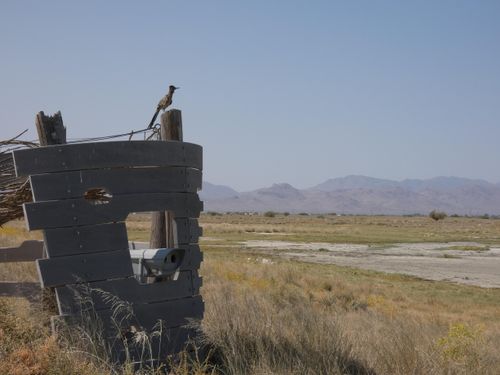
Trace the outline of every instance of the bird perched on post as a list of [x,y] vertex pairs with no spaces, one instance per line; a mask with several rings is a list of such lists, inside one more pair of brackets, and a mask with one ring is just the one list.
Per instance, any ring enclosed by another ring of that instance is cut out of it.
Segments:
[[157,106],[156,112],[155,113],[148,127],[148,130],[152,128],[160,111],[161,110],[165,110],[166,108],[172,104],[172,98],[175,91],[176,90],[180,87],[176,87],[170,84],[168,93],[161,99]]

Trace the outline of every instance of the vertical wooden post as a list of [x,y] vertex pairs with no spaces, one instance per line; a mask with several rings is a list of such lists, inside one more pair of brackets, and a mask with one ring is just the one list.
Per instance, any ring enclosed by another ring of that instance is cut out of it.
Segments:
[[[42,110],[36,116],[35,121],[40,143],[41,146],[45,146],[59,144],[66,144],[66,129],[63,124],[61,112],[59,111],[52,116],[46,116]],[[52,313],[57,314],[57,305],[54,288],[43,288],[41,295],[41,302],[44,309]],[[45,259],[48,255],[44,246],[44,254],[43,256]]]
[[[173,214],[167,211],[168,212],[154,212],[152,215],[152,220],[150,242],[150,248],[174,247],[174,233],[173,229],[174,221]],[[161,119],[161,140],[170,141],[182,141],[182,121],[181,110],[173,109],[162,114]]]
[[42,146],[52,145],[57,144],[62,144],[66,143],[66,128],[64,127],[61,112],[59,111],[52,116],[46,116],[42,110],[36,116],[36,126],[39,138],[40,144]]

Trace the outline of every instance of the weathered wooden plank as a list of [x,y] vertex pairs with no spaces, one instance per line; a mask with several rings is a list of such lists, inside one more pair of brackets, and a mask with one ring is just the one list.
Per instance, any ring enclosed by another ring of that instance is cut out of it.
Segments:
[[0,263],[7,262],[24,262],[35,261],[35,260],[43,257],[43,241],[31,240],[26,240],[18,247],[4,248],[0,248]]
[[[156,211],[152,213],[151,218],[150,247],[154,248],[173,247],[174,245],[173,220],[173,216],[171,212]],[[171,110],[162,114],[161,118],[160,137],[161,141],[182,141],[182,127],[181,112],[178,110]],[[172,111],[179,115],[171,116]],[[174,118],[174,122],[170,121]],[[157,110],[156,115],[159,114]]]
[[106,279],[131,277],[133,274],[129,250],[122,250],[102,253],[78,255],[45,259],[41,259],[37,261],[39,276],[41,281],[42,287],[54,287],[73,283],[97,281]]
[[[52,331],[64,333],[69,329],[68,333],[73,331],[72,326],[76,324],[82,326],[91,334],[100,328],[104,328],[105,332],[97,332],[102,335],[95,339],[100,340],[105,339],[109,348],[111,356],[110,363],[122,363],[128,360],[135,363],[141,362],[149,366],[153,364],[148,361],[152,358],[156,365],[160,361],[165,361],[169,355],[177,353],[189,347],[188,345],[189,341],[195,339],[199,334],[195,328],[183,327],[173,327],[169,328],[161,327],[154,331],[145,331],[137,330],[136,325],[132,330],[130,326],[125,329],[119,331],[111,319],[107,321],[97,320],[98,316],[81,317],[64,315],[51,317]],[[144,331],[148,337],[147,341],[135,340],[133,336],[141,334],[144,338],[143,333]]]
[[178,247],[185,251],[184,257],[180,265],[180,270],[198,270],[203,259],[203,254],[200,250],[200,248],[196,243],[191,245],[179,245]]
[[23,204],[27,225],[30,230],[98,224],[124,221],[130,212],[144,212],[162,210],[173,211],[175,216],[184,217],[198,217],[202,209],[202,203],[199,199],[197,194],[189,193],[154,193],[152,194],[133,194],[114,197],[106,204],[92,204],[84,199],[69,199],[61,201],[50,201]]
[[52,116],[46,116],[43,111],[42,111],[37,114],[35,121],[40,143],[42,146],[58,144],[66,144],[66,128],[64,127],[61,112],[59,111]]
[[[151,332],[155,327],[159,321],[163,322],[165,328],[170,328],[182,326],[188,324],[190,319],[202,319],[204,308],[204,304],[201,296],[194,296],[182,299],[145,304],[134,304],[132,307],[132,318],[127,321],[123,321],[122,327],[123,331],[133,325],[138,329],[142,329]],[[110,327],[113,323],[113,313],[117,324],[116,319],[120,319],[119,311],[111,309],[105,310],[98,310],[94,312],[102,321],[106,325],[107,321]],[[124,316],[127,312],[123,311]]]
[[174,239],[174,243],[177,247],[180,244],[184,244],[189,243],[190,235],[190,231],[189,218],[174,218]]
[[190,319],[202,319],[204,310],[204,303],[200,295],[181,299],[160,302],[156,303],[126,305],[116,306],[112,309],[96,310],[92,309],[86,310],[74,315],[60,315],[59,321],[64,321],[70,324],[76,323],[83,325],[89,324],[102,325],[104,337],[115,338],[119,335],[133,330],[151,332],[157,328],[159,324],[162,324],[162,328],[173,328],[183,326],[188,324]]
[[26,298],[31,301],[34,301],[38,299],[40,295],[41,289],[40,283],[36,282],[20,282],[0,281],[0,297],[22,297]]
[[51,258],[79,254],[128,249],[127,232],[125,223],[120,223],[102,224],[96,225],[62,228],[48,229],[44,230],[44,237],[48,256]]
[[[135,342],[133,333],[128,335],[127,346],[126,350],[123,340],[113,340],[112,353],[112,361],[122,363],[129,359],[132,363],[141,363],[147,366],[155,365],[158,366],[161,362],[165,363],[168,356],[184,351],[193,351],[193,341],[199,336],[199,332],[195,328],[183,327],[177,327],[173,328],[162,328],[163,332],[157,331],[154,335],[150,335],[148,345],[141,344]],[[153,363],[151,363],[150,359],[153,359]]]
[[174,241],[176,245],[183,244],[197,243],[199,238],[202,233],[202,229],[198,224],[198,220],[193,218],[174,218],[176,231],[174,231]]
[[203,229],[200,225],[199,227],[198,219],[194,218],[190,218],[189,220],[190,230],[190,243],[197,243],[199,238],[203,235]]
[[93,188],[102,188],[112,195],[152,193],[195,192],[201,187],[201,172],[195,169],[183,167],[148,167],[146,168],[125,168],[76,171],[31,175],[30,180],[34,201],[55,200],[84,197],[85,192]]
[[122,301],[138,304],[164,301],[184,298],[199,294],[199,289],[201,285],[201,280],[196,271],[181,271],[177,280],[171,280],[149,284],[141,284],[134,278],[111,280],[59,287],[55,289],[60,313],[64,315],[73,315],[78,314],[90,308],[96,310],[108,309],[112,308],[113,302]]
[[116,141],[114,142],[106,142],[57,145],[32,149],[13,151],[13,154],[17,176],[65,171],[91,169],[138,166],[184,166],[202,170],[202,147],[191,143],[171,141]]

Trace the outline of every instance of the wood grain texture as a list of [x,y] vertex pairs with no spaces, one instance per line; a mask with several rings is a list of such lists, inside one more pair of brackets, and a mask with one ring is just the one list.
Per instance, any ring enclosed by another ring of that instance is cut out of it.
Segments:
[[179,273],[178,279],[148,284],[141,284],[134,278],[96,282],[66,286],[56,288],[56,294],[60,313],[66,315],[72,315],[79,314],[89,308],[96,310],[111,309],[114,298],[135,304],[140,304],[165,301],[185,298],[199,294],[199,289],[201,285],[201,280],[196,271],[184,271]]
[[[156,247],[174,247],[174,239],[173,218],[175,215],[171,212],[156,211],[152,214],[151,221],[150,246],[153,248]],[[170,110],[162,114],[161,119],[160,135],[161,141],[182,141],[182,124],[181,111],[177,110]]]
[[178,246],[182,244],[186,244],[197,243],[202,233],[202,228],[198,224],[198,220],[193,218],[174,218],[175,223],[174,240],[175,245],[173,246]]
[[[145,331],[148,335],[150,344],[145,350],[141,343],[136,343],[134,339],[134,332],[143,332],[136,322],[132,322],[127,326],[123,325],[123,329],[118,331],[113,321],[105,321],[102,316],[99,320],[98,326],[103,326],[104,339],[106,337],[111,357],[110,360],[113,363],[123,363],[128,360],[134,363],[142,363],[148,366],[153,364],[148,360],[152,358],[157,366],[159,361],[164,361],[169,355],[177,353],[185,349],[190,350],[189,341],[197,337],[198,333],[196,329],[182,326],[178,327],[165,328],[162,324],[153,336],[151,330]],[[64,333],[68,331],[72,332],[71,326],[78,325],[85,327],[89,326],[90,331],[96,328],[96,321],[93,316],[88,318],[64,315],[51,317],[52,331]],[[149,353],[149,346],[151,350]]]
[[37,261],[39,275],[42,287],[53,287],[82,282],[89,282],[117,278],[131,277],[133,274],[130,256],[129,249],[102,253],[69,256],[47,259],[41,259]]
[[198,217],[202,209],[202,204],[197,194],[189,193],[157,193],[153,194],[135,194],[113,197],[109,203],[96,205],[91,203],[84,199],[69,199],[61,201],[50,201],[28,203],[23,205],[27,224],[29,230],[99,224],[124,221],[129,213],[136,212],[144,212],[160,210],[166,210],[173,211],[176,217]]
[[164,211],[156,211],[151,213],[151,222],[150,235],[149,248],[167,248],[166,215]]
[[22,243],[19,247],[0,248],[0,263],[9,262],[24,262],[35,261],[35,260],[43,257],[43,253],[44,245],[42,241],[32,240],[27,240]]
[[30,180],[34,201],[57,200],[83,197],[86,191],[92,188],[103,188],[113,196],[128,194],[157,193],[184,192],[196,193],[201,186],[201,172],[195,169],[182,167],[150,167],[146,168],[125,168],[76,171],[31,175]]
[[[147,304],[135,304],[132,306],[133,316],[130,320],[122,322],[124,330],[132,325],[147,331],[152,331],[158,323],[160,321],[164,322],[164,327],[169,328],[183,326],[189,323],[189,319],[200,319],[203,314],[204,304],[201,296],[196,296],[181,299]],[[93,311],[104,323],[111,322],[113,312],[110,308],[105,310]],[[112,323],[109,325],[112,327]]]
[[171,141],[118,141],[116,142],[104,142],[58,145],[38,148],[13,151],[14,162],[17,176],[76,170],[140,166],[181,166],[202,169],[202,147],[191,143]]
[[66,142],[66,128],[64,127],[61,112],[59,111],[52,116],[46,116],[42,110],[36,116],[35,121],[40,143],[40,145],[44,146],[48,145],[65,144]]
[[80,254],[101,252],[105,251],[122,250],[128,249],[127,232],[125,223],[115,223],[63,228],[48,229],[44,230],[44,236],[47,253],[50,258]]
[[123,311],[117,311],[113,309],[96,310],[90,309],[74,315],[60,315],[60,320],[65,321],[70,324],[81,323],[88,321],[95,326],[102,325],[104,336],[110,338],[116,337],[130,330],[133,325],[135,330],[142,330],[150,332],[156,329],[161,321],[163,328],[171,328],[184,326],[188,324],[190,319],[201,319],[203,315],[204,303],[200,295],[181,299],[145,304],[136,304],[129,306]]
[[[164,329],[162,336],[153,336],[151,339],[151,350],[153,353],[153,358],[161,359],[164,361],[167,356],[183,351],[192,352],[194,349],[192,345],[193,340],[199,336],[199,334],[196,329],[185,327],[177,327]],[[130,340],[131,342],[127,344],[127,349],[131,362],[136,363],[142,363],[149,366],[151,365],[141,345],[134,344],[133,340]],[[127,353],[122,343],[115,343],[113,353],[113,357],[116,362],[123,363],[127,358]],[[158,365],[160,361],[155,360],[155,364]],[[199,351],[197,355],[201,355]]]

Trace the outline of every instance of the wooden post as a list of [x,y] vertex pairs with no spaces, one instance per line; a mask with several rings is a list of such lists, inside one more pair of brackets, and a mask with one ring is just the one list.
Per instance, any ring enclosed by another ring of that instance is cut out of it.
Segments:
[[[150,243],[150,248],[174,247],[173,215],[169,211],[165,212],[154,212],[152,215],[152,219]],[[161,119],[161,140],[182,141],[182,121],[181,110],[173,109],[162,114]]]
[[40,143],[41,146],[44,146],[58,144],[62,144],[66,143],[66,128],[64,127],[61,112],[59,111],[52,116],[46,116],[42,110],[36,116],[36,125]]
[[[42,110],[36,115],[36,119],[35,121],[40,143],[41,146],[45,146],[59,144],[66,144],[66,129],[63,124],[61,112],[59,111],[52,116],[46,116]],[[57,303],[54,288],[43,288],[42,290],[41,297],[42,307],[46,310],[57,315]],[[43,257],[46,259],[47,255],[45,248]]]

